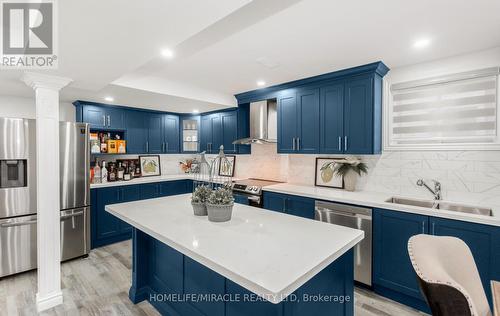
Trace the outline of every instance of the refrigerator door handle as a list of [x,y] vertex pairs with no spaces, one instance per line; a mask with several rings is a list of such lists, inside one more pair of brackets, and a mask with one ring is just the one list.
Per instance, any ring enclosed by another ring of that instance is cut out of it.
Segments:
[[84,211],[80,211],[70,214],[66,215],[62,215],[60,218],[61,220],[71,218],[85,214],[84,213]]
[[37,222],[36,218],[35,220],[26,221],[22,222],[18,222],[8,223],[10,222],[0,224],[0,227],[4,228],[13,227],[28,225],[36,224]]

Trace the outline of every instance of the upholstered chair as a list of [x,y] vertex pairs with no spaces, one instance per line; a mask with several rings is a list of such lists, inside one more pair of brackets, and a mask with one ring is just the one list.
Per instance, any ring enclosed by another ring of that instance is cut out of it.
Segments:
[[408,244],[408,252],[422,292],[434,316],[490,316],[491,312],[472,253],[467,245],[459,238],[444,236],[435,236],[420,234],[410,238]]

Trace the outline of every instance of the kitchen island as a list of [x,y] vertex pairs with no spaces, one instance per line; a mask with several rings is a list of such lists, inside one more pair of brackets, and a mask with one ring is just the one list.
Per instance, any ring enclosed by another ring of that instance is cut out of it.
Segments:
[[231,221],[223,223],[211,223],[204,217],[194,217],[190,203],[190,194],[174,196],[105,206],[107,211],[133,226],[133,266],[132,283],[129,295],[134,304],[146,299],[164,315],[174,315],[353,315],[353,248],[364,236],[362,231],[270,211],[245,205],[235,204]]

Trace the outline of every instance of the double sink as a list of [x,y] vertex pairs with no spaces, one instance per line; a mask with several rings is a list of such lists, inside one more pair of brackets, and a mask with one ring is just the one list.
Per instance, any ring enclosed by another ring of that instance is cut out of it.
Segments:
[[439,210],[444,210],[472,214],[487,216],[493,216],[492,209],[482,207],[472,206],[442,201],[435,201],[414,199],[410,198],[396,197],[392,197],[384,202],[397,204],[428,208]]

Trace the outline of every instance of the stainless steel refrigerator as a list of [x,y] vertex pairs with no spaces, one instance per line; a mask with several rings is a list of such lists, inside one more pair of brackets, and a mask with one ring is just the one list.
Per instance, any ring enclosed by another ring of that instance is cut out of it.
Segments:
[[[36,136],[35,132],[36,124],[34,120],[10,118],[0,118],[0,277],[2,277],[36,268],[37,262],[37,248],[36,167]],[[88,254],[90,247],[90,221],[89,146],[88,138],[89,129],[87,124],[78,123],[60,122],[60,199],[61,231],[61,257],[63,261]]]

